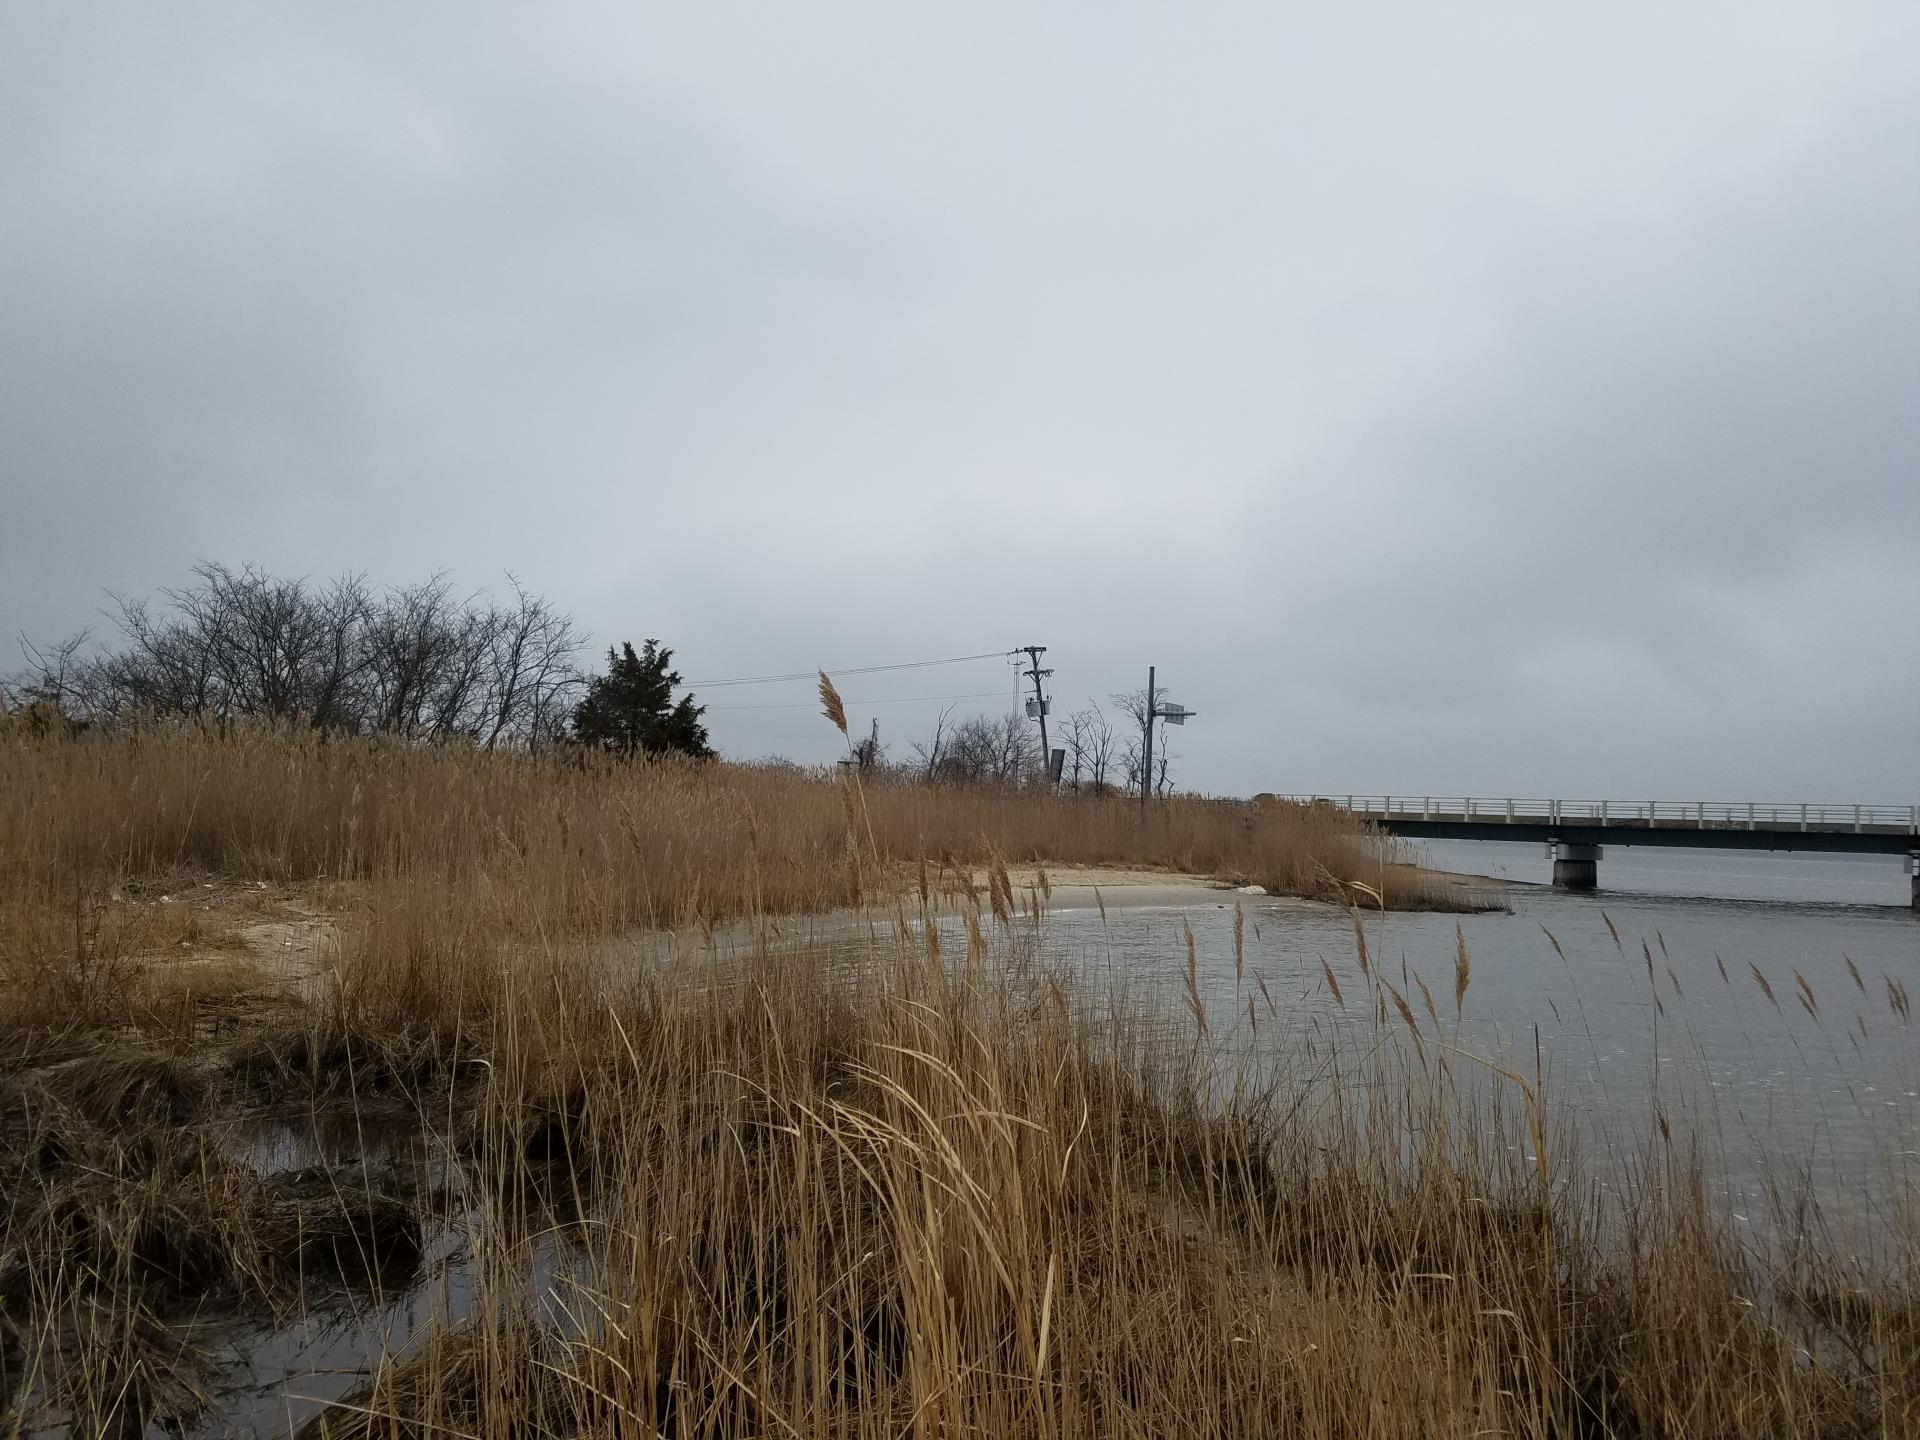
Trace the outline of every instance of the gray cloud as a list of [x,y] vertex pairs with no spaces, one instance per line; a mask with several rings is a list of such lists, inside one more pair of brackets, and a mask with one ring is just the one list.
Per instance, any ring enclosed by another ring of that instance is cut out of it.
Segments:
[[[335,6],[297,20],[192,5],[151,12],[17,6],[0,19],[0,623],[51,636],[93,618],[101,587],[150,591],[204,556],[398,580],[446,567],[476,586],[511,568],[607,639],[665,636],[691,675],[726,676],[1050,644],[1061,705],[1137,683],[1154,660],[1204,718],[1178,737],[1183,778],[1201,786],[1904,800],[1915,794],[1913,620],[1920,611],[1919,281],[1920,22],[1899,3],[1767,3],[1556,14],[1516,5],[1463,14],[1410,5],[1194,15],[1126,6],[909,14],[892,6],[703,7],[676,15]],[[714,711],[716,738],[738,751],[825,755],[821,724],[803,709]],[[874,678],[858,696],[1011,693],[1011,675],[993,664]],[[884,732],[921,730],[940,704],[880,706]],[[805,702],[793,692],[714,692],[715,706]]]

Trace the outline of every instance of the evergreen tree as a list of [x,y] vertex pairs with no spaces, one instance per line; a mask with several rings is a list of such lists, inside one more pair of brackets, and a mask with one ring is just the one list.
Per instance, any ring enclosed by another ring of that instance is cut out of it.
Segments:
[[702,758],[713,755],[705,727],[699,722],[705,707],[695,705],[690,694],[674,703],[671,693],[681,677],[669,668],[672,652],[649,638],[637,655],[630,642],[608,652],[608,673],[590,679],[586,694],[573,711],[572,726],[575,741],[624,755],[678,752]]

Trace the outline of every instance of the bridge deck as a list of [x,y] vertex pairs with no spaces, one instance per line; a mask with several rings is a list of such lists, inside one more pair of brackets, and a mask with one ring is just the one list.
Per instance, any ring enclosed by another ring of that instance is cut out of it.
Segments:
[[1847,805],[1749,802],[1574,801],[1533,798],[1287,795],[1274,798],[1303,804],[1330,805],[1370,819],[1392,832],[1415,838],[1455,838],[1535,840],[1555,838],[1578,842],[1894,853],[1920,852],[1920,806]]

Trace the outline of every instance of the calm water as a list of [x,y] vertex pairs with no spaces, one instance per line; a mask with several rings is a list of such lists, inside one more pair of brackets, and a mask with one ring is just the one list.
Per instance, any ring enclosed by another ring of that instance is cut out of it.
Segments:
[[[1713,1191],[1742,1222],[1762,1226],[1769,1196],[1811,1194],[1840,1235],[1883,1232],[1891,1209],[1920,1197],[1920,1015],[1902,1017],[1890,983],[1920,997],[1920,920],[1909,911],[1904,870],[1851,858],[1608,850],[1601,879],[1616,888],[1584,896],[1525,886],[1512,891],[1512,913],[1469,916],[1392,914],[1365,922],[1377,971],[1404,992],[1426,1036],[1533,1075],[1538,1057],[1554,1117],[1582,1147],[1596,1183],[1617,1184],[1648,1147],[1658,1109],[1678,1143],[1697,1145]],[[1082,969],[1098,969],[1165,994],[1170,1016],[1184,1013],[1185,930],[1193,928],[1200,988],[1214,1029],[1249,1031],[1248,1001],[1265,1030],[1257,1045],[1304,1047],[1365,1038],[1368,1022],[1351,918],[1336,910],[1224,895],[1221,903],[1180,909],[1058,913],[1050,924],[1054,951]],[[1551,877],[1535,846],[1435,844],[1428,858],[1442,868],[1527,880]],[[1458,1020],[1452,1003],[1457,923],[1471,953],[1471,982]],[[1245,908],[1246,977],[1236,978],[1233,955],[1233,901]],[[1336,1004],[1322,966],[1323,959],[1346,995]],[[1429,987],[1440,1023],[1430,1018],[1418,981]],[[1257,996],[1263,979],[1278,1015]]]
[[[1904,857],[1843,855],[1630,846],[1606,846],[1599,879],[1609,893],[1649,896],[1782,901],[1813,905],[1910,906],[1910,878]],[[1551,882],[1552,863],[1543,845],[1455,840],[1418,842],[1425,862],[1437,868],[1543,885]]]

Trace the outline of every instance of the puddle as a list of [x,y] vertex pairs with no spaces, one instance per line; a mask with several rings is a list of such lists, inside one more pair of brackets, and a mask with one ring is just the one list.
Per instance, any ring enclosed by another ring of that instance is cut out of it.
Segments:
[[428,1215],[453,1213],[470,1202],[468,1175],[445,1139],[425,1134],[412,1113],[367,1108],[356,1112],[334,1109],[254,1115],[232,1123],[221,1135],[221,1152],[263,1178],[297,1184],[331,1181],[344,1190],[403,1196]]
[[[383,1357],[403,1353],[430,1327],[460,1320],[473,1311],[483,1266],[465,1226],[444,1228],[432,1243],[421,1280],[400,1294],[360,1298],[357,1303],[319,1307],[286,1326],[235,1327],[216,1352],[222,1375],[213,1412],[187,1433],[202,1440],[234,1436],[259,1437],[289,1435],[328,1406],[370,1382]],[[531,1240],[513,1261],[491,1258],[485,1264],[518,1267],[542,1301],[542,1319],[557,1328],[569,1324],[566,1309],[554,1300],[569,1280],[582,1278],[581,1259],[554,1234]]]
[[383,1358],[405,1352],[426,1329],[464,1319],[473,1309],[483,1278],[515,1274],[514,1291],[546,1297],[579,1272],[578,1259],[557,1232],[547,1231],[499,1254],[500,1228],[447,1141],[425,1135],[412,1114],[364,1109],[356,1113],[331,1110],[253,1117],[235,1126],[226,1145],[231,1157],[261,1175],[296,1185],[336,1185],[349,1192],[362,1187],[412,1198],[424,1223],[421,1261],[408,1282],[325,1296],[291,1321],[234,1320],[210,1337],[219,1374],[213,1409],[187,1433],[199,1437],[286,1435],[372,1379]]
[[[206,1437],[288,1435],[326,1407],[370,1382],[384,1358],[405,1352],[430,1328],[463,1320],[488,1294],[533,1295],[538,1318],[559,1334],[579,1333],[565,1303],[588,1273],[583,1250],[524,1195],[504,1200],[477,1187],[451,1143],[423,1132],[414,1117],[374,1108],[356,1114],[329,1109],[246,1116],[195,1133],[194,1146],[205,1142],[215,1185],[230,1185],[252,1227],[237,1241],[200,1219],[167,1240],[183,1256],[195,1245],[210,1245],[203,1284],[190,1271],[154,1273],[153,1320],[131,1347],[84,1354],[77,1332],[55,1331],[58,1351],[45,1351],[22,1367],[0,1355],[0,1381],[26,1383],[25,1400],[33,1426],[16,1432],[36,1439],[88,1433],[95,1424],[60,1404],[61,1387],[117,1396],[121,1390],[102,1376],[100,1355],[133,1355],[166,1395],[197,1392],[211,1401],[188,1426],[160,1421],[114,1433]],[[300,1297],[292,1312],[270,1309],[275,1293]]]

